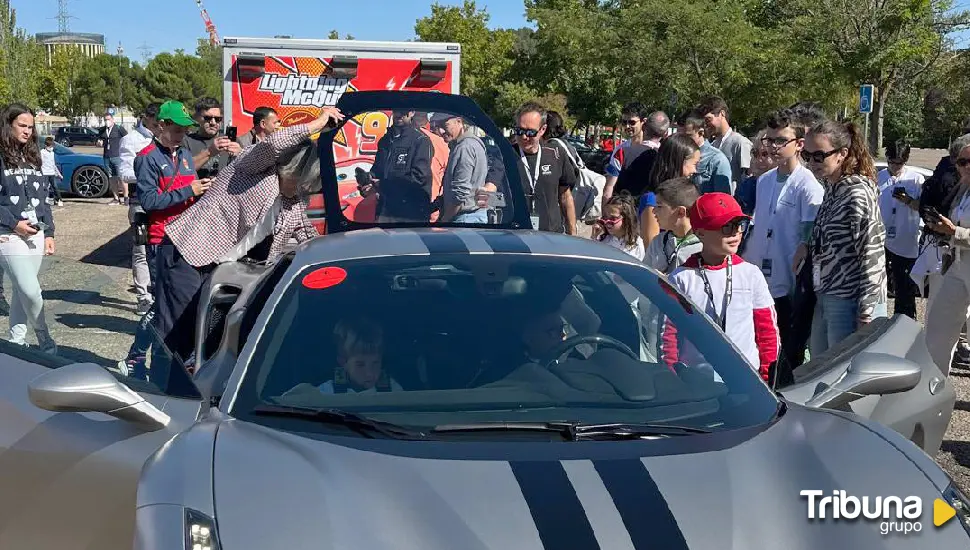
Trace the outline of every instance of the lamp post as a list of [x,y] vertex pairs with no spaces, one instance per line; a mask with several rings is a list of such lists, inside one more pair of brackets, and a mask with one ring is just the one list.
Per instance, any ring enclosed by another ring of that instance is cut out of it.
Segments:
[[121,117],[121,126],[124,127],[123,94],[123,83],[124,57],[124,51],[120,41],[119,43],[117,53],[119,57],[119,81],[118,85],[119,99],[118,110]]

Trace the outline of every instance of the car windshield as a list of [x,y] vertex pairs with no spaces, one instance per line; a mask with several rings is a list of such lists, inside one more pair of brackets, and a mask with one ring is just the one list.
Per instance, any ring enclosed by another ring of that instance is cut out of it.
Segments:
[[261,416],[260,409],[279,407],[314,410],[333,409],[422,430],[444,425],[507,422],[660,423],[709,430],[733,429],[767,422],[776,411],[777,401],[748,364],[699,309],[675,293],[657,274],[640,265],[548,256],[443,254],[435,256],[372,258],[294,268],[291,282],[268,304],[269,316],[250,357],[242,358],[248,365],[230,411],[233,416],[284,428],[327,431],[326,424]]
[[[516,209],[525,209],[511,194],[510,181],[519,183],[518,157],[513,155],[507,138],[487,119],[479,120],[451,98],[424,98],[411,104],[407,99],[389,98],[387,108],[377,108],[371,103],[354,104],[354,94],[348,94],[341,102],[347,118],[336,129],[322,133],[320,141],[324,191],[335,180],[339,212],[331,212],[337,223],[373,226],[448,224],[494,226],[512,223]],[[549,172],[543,181],[557,177],[559,167],[551,154],[543,156],[538,169]],[[325,212],[323,196],[317,195],[310,202],[309,215],[322,220]],[[551,194],[558,200],[554,182]]]

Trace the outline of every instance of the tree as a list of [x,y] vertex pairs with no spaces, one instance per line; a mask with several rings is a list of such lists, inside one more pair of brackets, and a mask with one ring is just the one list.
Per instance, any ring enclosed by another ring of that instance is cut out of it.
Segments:
[[[332,40],[336,40],[340,39],[339,32],[335,29],[330,31],[328,35],[328,39]],[[354,36],[349,33],[345,35],[345,40],[355,40]]]
[[970,12],[953,10],[952,0],[867,0],[860,2],[848,2],[844,0],[775,0],[775,9],[792,14],[790,29],[794,39],[815,49],[836,62],[845,82],[851,85],[870,83],[876,86],[874,106],[875,124],[870,128],[869,145],[874,152],[881,151],[887,104],[899,85],[916,81],[922,75],[934,68],[951,46],[950,34],[970,27]]
[[37,92],[40,86],[39,72],[46,61],[43,47],[16,25],[16,13],[10,6],[9,0],[0,0],[0,102],[18,101],[33,106],[37,104]]
[[474,0],[465,0],[462,6],[443,6],[436,3],[431,6],[431,15],[418,20],[415,25],[415,32],[421,41],[460,43],[462,48],[460,83],[460,92],[472,98],[494,118],[501,116],[495,110],[499,84],[505,81],[513,64],[513,51],[516,39],[513,30],[489,30],[488,23],[490,18],[486,10],[478,8]]
[[83,100],[88,100],[88,92],[79,90],[78,77],[84,64],[89,61],[77,47],[63,46],[55,49],[49,63],[44,65],[39,71],[38,103],[55,115],[65,116],[72,119],[88,111]]
[[213,74],[211,64],[200,58],[177,50],[175,53],[162,53],[155,56],[145,67],[142,84],[148,101],[177,100],[191,105],[201,97],[221,98],[222,94],[222,80],[220,72]]

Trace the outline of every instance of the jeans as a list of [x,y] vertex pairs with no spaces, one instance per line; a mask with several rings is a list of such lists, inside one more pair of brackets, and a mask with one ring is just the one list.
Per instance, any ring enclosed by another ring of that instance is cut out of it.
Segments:
[[[126,361],[133,362],[133,369],[129,376],[141,379],[147,380],[147,372],[145,368],[145,362],[148,350],[155,340],[153,321],[155,314],[155,306],[154,303],[141,319],[136,329],[133,342],[129,349]],[[157,279],[155,265],[157,245],[147,245],[140,247],[146,251],[147,263],[146,270],[148,271],[151,283],[154,286]]]
[[55,201],[61,201],[62,197],[61,192],[58,185],[62,179],[56,176],[47,176],[50,191],[49,192],[49,198]]
[[[813,320],[810,343],[810,352],[814,359],[857,331],[859,320],[859,300],[855,298],[844,298],[818,293]],[[872,318],[887,317],[887,303],[877,305]]]
[[487,210],[483,208],[477,210],[458,214],[452,221],[452,223],[486,224],[488,221]]

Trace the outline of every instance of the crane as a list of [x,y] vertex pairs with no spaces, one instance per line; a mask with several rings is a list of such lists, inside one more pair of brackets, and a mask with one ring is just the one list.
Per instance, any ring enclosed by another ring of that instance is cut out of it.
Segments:
[[196,4],[199,6],[200,13],[205,25],[206,30],[209,36],[209,41],[212,46],[218,46],[220,42],[216,28],[214,24],[203,5],[202,0],[196,0]]

